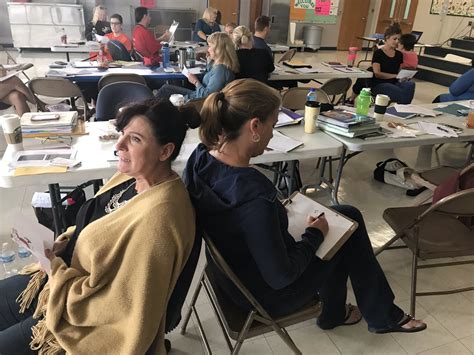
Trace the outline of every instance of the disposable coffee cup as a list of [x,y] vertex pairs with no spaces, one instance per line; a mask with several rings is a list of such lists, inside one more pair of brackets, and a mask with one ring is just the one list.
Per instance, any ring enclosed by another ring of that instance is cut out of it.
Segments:
[[184,104],[184,96],[180,94],[172,94],[169,99],[171,103],[175,106],[180,106]]
[[375,100],[374,115],[377,121],[382,120],[383,120],[384,116],[385,113],[390,100],[389,96],[381,94],[378,94]]
[[2,126],[7,144],[10,146],[13,151],[18,151],[23,150],[22,137],[21,125],[19,116],[15,114],[8,114],[1,117]]

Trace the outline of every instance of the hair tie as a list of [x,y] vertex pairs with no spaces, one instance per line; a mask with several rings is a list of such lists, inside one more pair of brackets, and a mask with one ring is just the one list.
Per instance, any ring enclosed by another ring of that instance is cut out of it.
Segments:
[[223,92],[218,92],[216,96],[217,100],[220,101],[224,101],[226,100],[225,95]]

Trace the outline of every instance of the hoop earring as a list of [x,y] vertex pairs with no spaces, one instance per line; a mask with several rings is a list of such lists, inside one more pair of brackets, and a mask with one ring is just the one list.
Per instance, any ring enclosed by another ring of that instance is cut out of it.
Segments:
[[252,141],[256,143],[260,141],[260,136],[257,134],[253,134],[252,137]]

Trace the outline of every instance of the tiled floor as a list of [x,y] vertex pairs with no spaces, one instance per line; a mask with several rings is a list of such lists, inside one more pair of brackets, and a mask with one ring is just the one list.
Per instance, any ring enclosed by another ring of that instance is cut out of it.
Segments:
[[[288,328],[288,332],[304,354],[450,354],[474,354],[474,291],[454,295],[421,297],[417,301],[417,316],[428,322],[428,330],[414,334],[394,334],[376,335],[368,332],[365,321],[351,327],[342,327],[329,331],[323,331],[316,327],[314,319]],[[382,210],[389,206],[404,206],[417,204],[430,197],[427,191],[416,198],[408,197],[398,188],[378,183],[371,178],[376,162],[391,157],[397,157],[416,168],[417,147],[400,149],[368,152],[355,157],[346,164],[340,190],[340,202],[355,205],[363,212],[372,242],[377,247],[393,233],[382,219]],[[378,258],[395,293],[397,302],[403,309],[408,310],[409,304],[411,255],[406,249],[383,252]],[[419,278],[419,290],[425,290],[442,287],[455,287],[472,285],[474,276],[472,264],[443,269],[421,270]],[[9,227],[9,217],[13,211],[21,210],[31,215],[30,199],[34,191],[45,190],[45,185],[24,189],[0,189],[0,241],[6,239]],[[203,296],[198,299],[198,308],[214,354],[227,354],[228,350],[207,299]],[[168,336],[172,342],[174,354],[200,354],[204,352],[194,321],[192,318],[185,337],[176,330]],[[273,333],[245,342],[241,354],[289,354],[289,348]],[[36,66],[28,71],[31,76],[42,75],[47,69],[47,64],[53,60],[64,60],[64,55],[38,52],[22,52],[18,59],[22,62],[32,62]],[[449,145],[443,147],[438,154],[433,154],[433,166],[440,163],[457,165],[462,164],[466,151],[462,145]],[[424,82],[417,82],[414,103],[428,103],[441,92],[446,92],[447,88]],[[344,62],[346,53],[328,51],[316,53],[298,53],[297,57],[310,61],[338,60]],[[302,161],[301,170],[304,182],[310,182],[315,172],[315,161]],[[204,258],[201,258],[191,290],[195,287],[196,280],[204,264]],[[322,201],[327,201],[326,196],[316,196]],[[0,52],[0,64],[4,58]],[[353,303],[353,295],[348,296]]]

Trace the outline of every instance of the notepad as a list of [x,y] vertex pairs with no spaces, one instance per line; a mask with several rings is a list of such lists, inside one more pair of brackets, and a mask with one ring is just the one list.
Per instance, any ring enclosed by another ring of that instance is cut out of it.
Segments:
[[296,191],[290,198],[284,207],[286,207],[289,221],[288,230],[295,240],[299,241],[307,226],[307,217],[311,215],[316,217],[323,212],[329,224],[329,229],[328,233],[325,237],[323,242],[316,251],[316,256],[324,260],[330,260],[358,227],[358,223],[341,214],[336,211],[321,204]]

